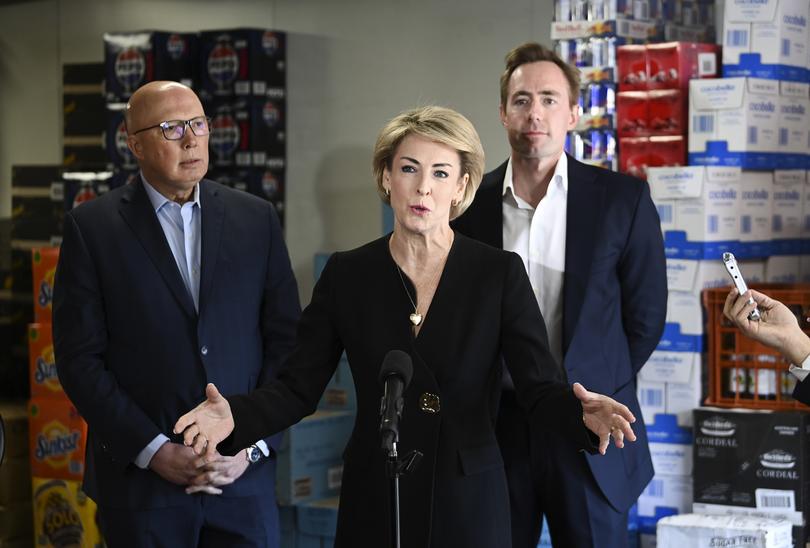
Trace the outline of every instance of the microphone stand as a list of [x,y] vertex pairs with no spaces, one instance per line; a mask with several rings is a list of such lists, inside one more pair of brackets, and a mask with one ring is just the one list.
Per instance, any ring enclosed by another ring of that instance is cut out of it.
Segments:
[[[424,454],[414,449],[400,459],[397,452],[398,434],[398,427],[396,432],[389,430],[382,432],[383,448],[388,450],[387,463],[387,473],[390,480],[389,491],[390,497],[391,537],[391,548],[400,548],[401,533],[399,487],[399,478],[412,472],[418,465]],[[401,410],[401,401],[399,406]]]

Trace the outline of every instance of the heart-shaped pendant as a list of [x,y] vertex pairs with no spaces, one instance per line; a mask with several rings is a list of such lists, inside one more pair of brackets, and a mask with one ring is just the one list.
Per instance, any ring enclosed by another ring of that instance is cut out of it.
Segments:
[[415,312],[410,314],[409,319],[414,326],[419,326],[422,321],[422,315],[418,313]]

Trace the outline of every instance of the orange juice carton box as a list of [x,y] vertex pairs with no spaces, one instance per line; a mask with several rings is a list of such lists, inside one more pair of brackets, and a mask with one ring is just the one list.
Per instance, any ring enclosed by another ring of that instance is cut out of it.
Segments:
[[83,477],[85,462],[85,452],[87,436],[87,425],[69,399],[37,397],[29,401],[29,427],[31,470],[33,476],[58,479],[79,480]]

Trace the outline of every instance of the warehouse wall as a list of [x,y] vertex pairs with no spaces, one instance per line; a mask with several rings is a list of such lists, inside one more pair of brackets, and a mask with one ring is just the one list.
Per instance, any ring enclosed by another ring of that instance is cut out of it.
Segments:
[[304,303],[308,302],[312,284],[312,257],[315,252],[350,248],[381,234],[381,210],[370,173],[371,148],[378,129],[390,117],[407,107],[435,102],[459,109],[476,124],[488,155],[487,167],[496,167],[507,155],[507,145],[497,117],[498,80],[505,51],[525,40],[547,42],[552,13],[550,1],[514,0],[504,3],[487,0],[414,0],[406,3],[389,0],[242,0],[229,2],[206,0],[46,0],[0,5],[0,217],[10,216],[10,176],[12,164],[58,163],[61,158],[61,64],[103,60],[103,32],[154,29],[185,31],[243,26],[275,28],[290,33],[288,51],[288,102],[287,240]]

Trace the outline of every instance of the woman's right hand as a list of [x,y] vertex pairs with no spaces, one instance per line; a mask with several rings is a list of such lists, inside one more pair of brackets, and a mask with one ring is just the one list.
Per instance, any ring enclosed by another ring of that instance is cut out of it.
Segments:
[[174,434],[183,434],[184,445],[191,447],[197,455],[204,455],[204,460],[214,459],[218,456],[216,449],[218,444],[228,437],[234,428],[234,421],[228,401],[220,394],[214,384],[210,383],[206,387],[206,400],[180,418],[174,426]]

